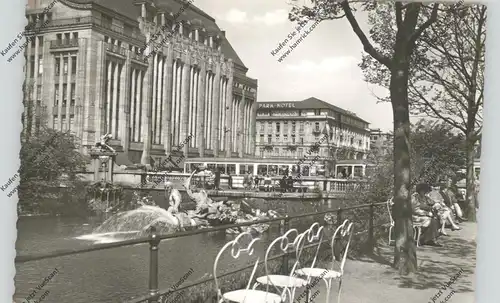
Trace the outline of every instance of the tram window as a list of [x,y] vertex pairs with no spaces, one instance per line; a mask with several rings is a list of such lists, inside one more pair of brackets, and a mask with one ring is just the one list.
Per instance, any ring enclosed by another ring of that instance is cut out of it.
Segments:
[[266,175],[268,173],[267,166],[268,165],[258,165],[257,167],[257,171],[258,175]]
[[224,164],[217,164],[217,168],[220,170],[221,174],[225,174],[227,173],[226,170],[226,165]]
[[236,164],[227,164],[227,168],[228,174],[230,174],[234,175],[236,172]]
[[213,163],[209,163],[208,165],[207,163],[207,169],[210,171],[214,172],[216,167],[217,166]]
[[254,166],[253,164],[249,164],[248,166],[247,164],[247,172],[251,173],[249,174],[254,174]]
[[310,176],[309,172],[310,172],[309,166],[302,166],[302,176],[306,176],[304,177]]
[[284,175],[288,174],[288,166],[286,165],[280,165],[279,168],[279,175]]
[[276,175],[278,172],[278,166],[276,165],[269,165],[269,175]]

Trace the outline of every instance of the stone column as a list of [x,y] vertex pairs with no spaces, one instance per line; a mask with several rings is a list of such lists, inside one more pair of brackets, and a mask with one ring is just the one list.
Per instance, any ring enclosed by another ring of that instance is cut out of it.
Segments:
[[141,134],[143,139],[143,151],[141,159],[141,164],[145,165],[150,163],[150,156],[152,139],[151,135],[152,129],[152,116],[151,112],[152,98],[151,99],[152,93],[153,71],[153,58],[149,57],[148,60],[148,69],[144,78],[143,97],[142,103],[143,107],[143,112],[142,114],[143,120],[142,124],[144,127]]
[[216,62],[216,70],[214,79],[213,83],[214,83],[213,91],[214,95],[213,97],[212,112],[212,146],[214,157],[219,157],[219,145],[220,147],[219,138],[219,132],[223,126],[219,125],[220,105],[220,97],[219,93],[220,89],[220,79],[221,69],[220,62]]
[[136,69],[132,68],[131,80],[130,81],[131,85],[130,100],[130,121],[129,125],[130,129],[130,141],[135,141],[135,132],[134,125],[136,114],[136,84],[137,86],[136,79]]
[[156,122],[157,100],[157,90],[158,72],[157,67],[158,69],[158,53],[153,53],[152,58],[153,63],[151,69],[152,67],[152,81],[150,84],[152,87],[151,112],[151,117],[152,130],[151,128],[152,133],[151,138],[152,144],[156,144],[157,120]]
[[112,127],[111,132],[113,136],[114,139],[118,139],[117,129],[118,117],[118,94],[119,86],[118,88],[119,82],[118,83],[119,77],[119,66],[118,62],[114,62],[113,89],[113,101],[111,117],[111,125]]
[[176,60],[176,74],[175,79],[176,83],[175,96],[176,97],[175,104],[175,111],[173,115],[175,120],[173,125],[175,130],[174,135],[174,145],[179,145],[180,141],[180,129],[181,123],[180,119],[181,117],[180,113],[181,105],[181,92],[182,76],[182,72],[183,68],[180,59]]
[[163,85],[166,80],[164,74],[164,59],[163,54],[159,57],[158,68],[158,85],[157,83],[158,90],[156,106],[156,143],[161,145],[162,141],[162,119],[163,105],[164,85]]
[[142,113],[144,109],[142,97],[143,95],[143,83],[144,71],[140,70],[137,70],[136,89],[136,123],[134,133],[135,142],[140,142],[142,141],[141,137],[141,133],[142,129],[141,124],[143,122],[142,117]]
[[[251,107],[251,116],[250,121],[251,127],[250,150],[250,154],[254,155],[255,157],[256,152],[255,148],[256,144],[256,118],[257,108],[256,95]],[[291,124],[289,127],[289,140],[291,140],[291,133],[290,128],[291,130]]]
[[[78,52],[76,58],[76,63],[75,84],[75,104],[76,108],[80,108],[80,112],[75,113],[75,122],[74,126],[76,134],[76,136],[82,140],[83,138],[83,130],[84,128],[83,121],[89,119],[85,116],[89,105],[84,102],[85,98],[83,93],[84,87],[84,81],[87,76],[86,71],[86,59],[85,61],[87,51],[86,46],[86,39],[80,38],[78,41]],[[44,56],[48,58],[50,56]]]
[[[91,120],[84,119],[84,129],[88,130],[88,139],[87,144],[95,144],[102,135],[103,129],[103,107],[105,95],[104,94],[104,84],[106,80],[106,44],[102,41],[97,41],[97,68],[92,67],[93,52],[89,51],[87,55],[87,63],[86,70],[88,71],[88,75],[95,75],[96,87],[95,91],[92,90],[93,82],[94,79],[90,76],[86,78],[86,91],[91,99],[90,102],[90,106],[89,113],[93,113],[95,119],[95,123]],[[92,134],[92,130],[88,129],[93,129],[95,134]],[[91,39],[89,43],[93,43]],[[90,139],[93,137],[92,142]],[[95,104],[95,108],[91,108],[94,106]]]
[[172,142],[171,141],[171,129],[172,131],[171,122],[171,118],[172,104],[174,100],[172,96],[172,89],[174,77],[173,76],[173,50],[171,46],[169,46],[168,49],[166,62],[165,67],[164,75],[165,79],[164,83],[163,112],[163,126],[164,148],[167,156],[170,155]]
[[196,140],[198,140],[198,151],[200,157],[204,157],[205,149],[206,148],[205,143],[205,136],[204,132],[205,128],[205,109],[206,77],[206,69],[204,61],[200,67],[198,86],[198,111],[197,115],[198,115],[197,131],[197,135]]
[[234,76],[230,75],[227,83],[226,92],[226,104],[228,104],[227,117],[225,125],[230,129],[226,132],[226,157],[230,158],[232,156],[233,146],[233,132],[235,131],[232,125],[233,125],[233,95],[232,91],[233,83],[233,77]]
[[107,76],[106,82],[107,84],[106,106],[105,113],[105,127],[104,132],[106,133],[110,132],[111,128],[111,116],[112,94],[111,90],[112,82],[112,61],[108,61]]
[[[181,95],[182,99],[180,109],[181,107],[180,122],[180,131],[179,144],[183,142],[189,135],[189,109],[190,79],[190,74],[191,66],[186,61],[182,68],[182,91]],[[183,149],[184,155],[187,159],[189,148],[189,144],[185,143]]]
[[240,158],[244,158],[244,134],[246,131],[244,128],[244,110],[246,102],[245,97],[245,91],[243,88],[242,93],[242,97],[240,101],[239,108],[238,119],[239,117],[239,147],[238,154]]
[[59,94],[58,99],[59,97],[58,104],[58,125],[57,130],[61,130],[62,122],[62,114],[63,94],[64,93],[63,86],[63,74],[64,58],[62,52],[59,56],[60,60],[59,75]]
[[119,130],[118,136],[121,140],[121,144],[123,148],[125,153],[127,153],[130,145],[130,139],[131,115],[130,110],[132,106],[132,100],[129,88],[133,79],[131,79],[130,71],[131,67],[130,50],[126,54],[126,60],[121,72],[120,79],[120,98],[119,105],[120,103],[119,120]]
[[66,97],[67,101],[66,108],[66,114],[65,112],[66,118],[66,124],[67,122],[66,129],[70,131],[70,118],[71,98],[71,87],[72,87],[71,83],[72,63],[72,59],[71,55],[68,55],[68,72],[66,84],[67,86]]
[[[43,105],[45,105],[47,110],[45,114],[46,121],[41,120],[41,123],[44,123],[51,128],[53,127],[53,116],[54,94],[54,85],[43,85],[46,87],[42,87],[42,101]],[[44,51],[44,55],[43,56],[44,60],[43,83],[53,83],[54,79],[54,56],[50,52],[50,43],[45,43],[43,47]],[[27,69],[27,77],[29,77],[30,70]],[[28,59],[31,52],[28,49]],[[80,46],[79,53],[83,50]],[[82,134],[78,137],[81,138]],[[26,63],[30,65],[28,61]],[[30,44],[27,45],[30,47]]]

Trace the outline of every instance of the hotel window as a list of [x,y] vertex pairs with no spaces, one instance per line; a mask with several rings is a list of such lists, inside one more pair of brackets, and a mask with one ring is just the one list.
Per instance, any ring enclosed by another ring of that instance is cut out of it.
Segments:
[[43,73],[43,57],[41,56],[39,56],[38,65],[38,75],[42,75]]
[[283,125],[283,131],[284,133],[288,133],[288,123],[286,120]]
[[304,131],[304,122],[300,122],[299,127],[299,132],[303,133]]
[[283,138],[283,142],[286,143],[288,142],[288,135],[286,134],[284,134]]
[[64,58],[63,61],[63,73],[65,76],[68,72],[68,58]]
[[293,135],[291,136],[292,142],[292,144],[295,144],[296,143],[296,139],[295,135]]
[[353,145],[354,145],[354,138],[351,138],[350,140],[350,144]]
[[315,109],[314,111],[314,115],[321,115],[321,110],[319,109]]
[[76,64],[77,60],[76,59],[78,58],[74,57],[71,57],[71,63],[72,71],[72,75],[75,75],[76,73],[77,66]]
[[259,143],[264,143],[264,135],[262,134],[260,135],[260,139]]
[[275,156],[279,156],[279,148],[275,148],[274,150],[274,154]]
[[268,132],[272,132],[272,122],[268,122]]
[[57,83],[55,86],[55,93],[54,106],[57,106],[59,102],[58,103],[59,97],[59,86]]
[[56,34],[56,39],[57,41],[61,41],[62,39],[62,34],[58,33],[60,34]]
[[265,128],[264,122],[263,122],[258,123],[260,124],[260,132],[264,132],[264,126]]
[[272,142],[272,135],[269,134],[268,137],[268,142],[266,143],[271,144]]
[[280,122],[276,122],[276,133],[279,134],[280,132]]
[[74,40],[78,39],[78,32],[73,32],[73,39],[76,39]]
[[319,122],[316,122],[315,125],[315,131],[319,131],[320,130],[320,126]]
[[280,140],[280,136],[281,135],[277,134],[275,136],[275,142],[277,142],[277,144]]
[[296,122],[292,122],[291,125],[292,128],[291,129],[292,132],[295,132],[296,130]]

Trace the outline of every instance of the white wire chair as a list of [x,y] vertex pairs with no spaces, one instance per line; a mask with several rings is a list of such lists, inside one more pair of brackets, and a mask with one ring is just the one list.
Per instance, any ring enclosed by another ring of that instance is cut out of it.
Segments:
[[[217,276],[217,269],[219,260],[222,254],[229,248],[231,247],[230,254],[233,259],[238,259],[242,253],[246,254],[248,256],[252,256],[254,252],[254,246],[256,242],[260,240],[260,238],[253,238],[250,232],[244,232],[240,234],[233,240],[225,244],[221,249],[215,259],[213,270],[214,278],[217,294],[217,302],[227,302],[250,303],[262,302],[263,303],[277,303],[281,302],[281,296],[277,294],[265,291],[249,289],[259,263],[259,257],[255,262],[254,266],[247,285],[245,289],[234,290],[226,293],[222,293]],[[250,239],[249,243],[243,247],[241,242],[244,238]]]
[[[332,251],[332,262],[330,268],[325,268],[307,267],[296,270],[296,273],[303,276],[313,277],[317,279],[321,279],[325,282],[327,291],[326,294],[326,303],[330,302],[329,298],[333,280],[339,280],[339,285],[337,302],[341,302],[340,301],[343,273],[344,273],[344,267],[349,247],[353,232],[353,223],[349,223],[349,220],[345,220],[334,232],[331,243]],[[345,239],[347,237],[348,240],[339,263],[336,257],[337,255],[335,251],[336,244]],[[338,268],[334,268],[336,264]]]
[[[296,269],[299,267],[302,251],[305,247],[305,243],[310,243],[319,238],[318,245],[313,263],[314,265],[319,249],[319,244],[321,243],[323,227],[316,223],[314,223],[309,229],[300,234],[296,229],[292,229],[276,239],[270,244],[266,252],[265,259],[266,276],[259,277],[254,285],[254,289],[259,285],[271,285],[279,292],[281,292],[282,301],[294,302],[295,298],[295,292],[297,288],[305,287],[309,283],[308,279],[300,278],[296,276]],[[277,275],[271,273],[268,264],[268,259],[270,254],[278,243],[282,253],[289,253],[292,249],[295,253],[295,261],[289,274],[290,275]],[[291,235],[296,235],[293,242],[289,239]]]
[[[387,207],[390,220],[390,223],[388,235],[388,242],[389,246],[395,239],[392,238],[392,232],[394,228],[395,224],[395,222],[392,216],[392,206],[394,205],[393,198],[392,196],[391,198],[387,200]],[[413,223],[414,235],[414,239],[416,242],[417,247],[419,247],[420,243],[420,237],[422,233],[422,226],[418,224]]]

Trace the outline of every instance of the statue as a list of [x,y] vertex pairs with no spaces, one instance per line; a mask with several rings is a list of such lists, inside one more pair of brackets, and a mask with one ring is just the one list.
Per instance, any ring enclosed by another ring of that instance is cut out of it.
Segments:
[[107,144],[110,139],[112,138],[112,134],[108,133],[104,134],[106,135],[101,136],[100,142],[95,143],[95,147],[100,149],[102,151],[110,151],[114,153],[115,153],[115,151],[112,147]]

